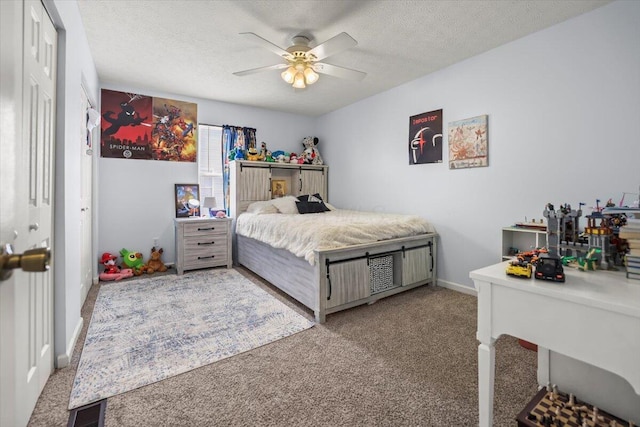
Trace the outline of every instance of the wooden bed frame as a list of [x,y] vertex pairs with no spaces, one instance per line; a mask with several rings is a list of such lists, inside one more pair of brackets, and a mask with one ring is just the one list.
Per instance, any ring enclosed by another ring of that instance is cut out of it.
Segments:
[[[429,283],[436,284],[436,234],[421,235],[335,249],[316,251],[314,265],[284,249],[274,248],[257,240],[238,235],[237,240],[238,263],[262,277],[313,311],[317,322],[324,323],[328,314],[367,303]],[[371,287],[371,261],[382,257],[393,257],[393,283],[385,290],[373,293]]]
[[271,199],[270,188],[271,178],[286,179],[291,196],[320,193],[327,201],[327,166],[309,165],[269,164],[261,162],[234,161],[230,166],[230,211],[233,218],[234,263],[245,266],[313,311],[317,322],[322,323],[326,321],[326,315],[367,303],[426,284],[436,284],[437,232],[332,249],[315,251],[314,264],[283,249],[274,248],[260,241],[235,234],[235,218],[246,210],[251,202]]

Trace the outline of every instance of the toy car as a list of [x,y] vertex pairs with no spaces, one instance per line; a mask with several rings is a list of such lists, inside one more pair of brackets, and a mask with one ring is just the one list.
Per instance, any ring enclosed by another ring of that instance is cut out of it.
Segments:
[[565,282],[565,276],[561,259],[547,254],[541,254],[538,259],[536,266],[534,278],[539,279],[560,282]]
[[512,261],[508,264],[506,270],[506,274],[514,276],[519,277],[531,278],[532,274],[532,267],[531,263],[522,261],[517,259]]

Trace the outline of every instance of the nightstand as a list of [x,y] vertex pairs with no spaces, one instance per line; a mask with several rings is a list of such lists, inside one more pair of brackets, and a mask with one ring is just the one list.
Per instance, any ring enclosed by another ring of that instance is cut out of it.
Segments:
[[224,266],[232,268],[232,245],[231,230],[232,218],[178,218],[174,220],[175,226],[176,264],[177,274],[181,275],[187,270]]

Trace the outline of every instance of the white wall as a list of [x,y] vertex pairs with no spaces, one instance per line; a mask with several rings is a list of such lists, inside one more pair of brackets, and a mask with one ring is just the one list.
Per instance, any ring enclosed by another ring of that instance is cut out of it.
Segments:
[[[159,237],[159,244],[164,250],[163,259],[164,263],[173,263],[175,259],[174,226],[174,183],[198,183],[197,163],[105,158],[100,158],[98,164],[98,214],[100,219],[98,233],[98,255],[108,251],[117,255],[122,248],[143,253],[147,260],[155,238]],[[231,125],[256,128],[256,142],[266,142],[269,150],[301,151],[303,137],[313,134],[315,120],[309,117],[214,101],[187,97],[180,95],[157,92],[105,83],[102,88],[197,103],[199,123],[219,125]]]
[[58,49],[57,106],[55,168],[55,215],[53,256],[54,260],[54,326],[56,363],[58,367],[66,366],[69,362],[76,339],[82,327],[80,285],[81,279],[78,254],[80,238],[80,159],[82,143],[80,139],[80,131],[83,115],[80,102],[82,85],[84,85],[91,100],[95,102],[98,98],[98,78],[76,3],[62,0],[49,0],[44,2],[58,30],[59,38]]
[[[469,271],[501,260],[501,228],[528,218],[541,218],[546,203],[595,206],[596,199],[619,201],[623,192],[639,192],[640,181],[640,2],[619,1],[534,34],[319,118],[316,133],[320,140],[319,150],[330,166],[329,189],[331,203],[339,207],[419,214],[433,223],[440,234],[438,276],[444,282],[472,287]],[[449,171],[446,123],[483,114],[489,115],[489,167]],[[442,164],[408,165],[409,116],[443,108],[444,151]]]

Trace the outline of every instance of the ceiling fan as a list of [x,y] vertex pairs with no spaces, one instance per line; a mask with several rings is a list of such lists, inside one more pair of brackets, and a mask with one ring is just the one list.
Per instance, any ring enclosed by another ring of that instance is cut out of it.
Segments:
[[259,36],[253,32],[239,33],[250,39],[255,43],[268,49],[284,59],[283,63],[269,66],[246,70],[232,73],[238,77],[270,70],[285,69],[281,74],[282,79],[295,88],[300,89],[316,82],[320,77],[317,73],[329,75],[341,78],[361,81],[367,74],[360,71],[325,63],[319,61],[357,45],[357,41],[348,34],[343,32],[324,42],[312,48],[309,45],[312,39],[309,35],[299,34],[292,38],[292,45],[284,49]]

